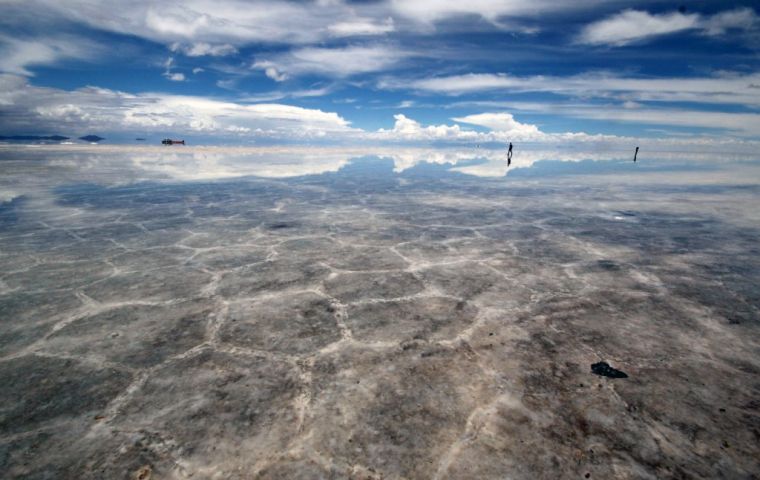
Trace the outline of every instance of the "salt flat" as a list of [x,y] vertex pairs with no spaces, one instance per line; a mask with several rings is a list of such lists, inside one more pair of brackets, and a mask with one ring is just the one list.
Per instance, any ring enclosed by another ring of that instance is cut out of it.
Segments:
[[[635,165],[627,152],[517,151],[510,170],[501,151],[283,148],[243,149],[79,146],[0,147],[0,470],[4,478],[152,478],[433,479],[638,478],[756,478],[760,471],[760,170],[754,157],[641,152]],[[629,376],[615,379],[594,375],[589,365],[604,360]]]

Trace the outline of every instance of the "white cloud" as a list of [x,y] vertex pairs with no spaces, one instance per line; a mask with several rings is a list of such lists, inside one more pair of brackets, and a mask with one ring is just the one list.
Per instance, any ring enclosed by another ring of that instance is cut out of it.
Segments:
[[697,28],[699,24],[699,16],[695,14],[685,14],[678,12],[663,14],[651,14],[645,11],[631,10],[626,10],[620,13],[605,19],[598,21],[586,26],[582,31],[578,40],[581,43],[596,45],[608,45],[621,46],[655,36]]
[[745,30],[751,30],[760,26],[760,18],[751,8],[738,8],[736,9],[716,14],[704,20],[701,25],[707,35],[724,35],[726,31],[734,29]]
[[34,75],[28,68],[32,66],[47,65],[52,65],[67,59],[90,59],[101,53],[102,47],[92,46],[80,38],[69,36],[65,36],[26,38],[15,38],[0,34],[0,72],[30,76]]
[[333,36],[337,37],[366,36],[381,35],[395,31],[393,19],[390,17],[383,22],[376,22],[372,19],[364,18],[359,18],[333,24],[327,27],[328,32]]
[[196,67],[192,69],[192,73],[194,74],[198,74],[205,71],[203,68],[199,67]]
[[[393,142],[425,144],[434,143],[467,144],[522,142],[559,143],[566,142],[598,143],[624,141],[630,141],[630,139],[608,135],[591,135],[581,132],[570,132],[555,134],[548,134],[539,130],[535,125],[520,123],[513,119],[511,124],[507,119],[510,114],[501,112],[477,114],[453,120],[485,126],[490,131],[480,132],[464,128],[457,124],[449,125],[423,125],[417,121],[400,114],[394,115],[395,122],[392,129],[380,129],[375,132],[365,132],[364,138]],[[467,118],[467,122],[461,121]],[[487,123],[491,126],[482,125]]]
[[393,142],[442,143],[476,143],[522,141],[551,141],[564,140],[575,135],[585,138],[585,134],[563,134],[554,136],[543,133],[534,125],[521,123],[515,120],[510,114],[501,112],[477,114],[455,119],[454,121],[487,127],[490,131],[480,132],[464,128],[457,124],[449,125],[424,125],[402,114],[394,115],[395,122],[392,129],[380,129],[375,132],[367,132],[366,136],[370,138]]
[[282,81],[291,76],[307,74],[318,74],[335,77],[345,77],[358,74],[384,70],[394,65],[409,55],[393,47],[382,45],[352,46],[340,48],[326,48],[310,47],[297,49],[265,59],[259,60],[253,64],[251,68],[263,70],[267,76],[276,81]]
[[286,74],[281,72],[278,68],[275,63],[267,60],[261,60],[263,61],[258,61],[253,64],[251,68],[263,70],[266,76],[271,79],[277,82],[282,82],[288,79],[290,77]]
[[[661,126],[699,128],[714,130],[724,133],[727,131],[734,135],[743,136],[760,136],[760,114],[741,112],[722,112],[673,108],[654,108],[634,102],[627,101],[620,104],[564,103],[514,102],[474,101],[474,102],[457,102],[456,107],[504,108],[519,112],[545,114],[573,118],[597,120],[619,123],[635,123]],[[667,132],[673,135],[679,135],[679,133]]]
[[404,86],[408,86],[415,89],[439,93],[452,94],[457,94],[498,89],[517,88],[525,85],[519,78],[508,76],[504,74],[471,74],[458,75],[442,77],[428,78],[410,81],[383,81],[378,85],[382,88],[398,88]]
[[268,102],[288,98],[320,97],[329,94],[332,90],[333,86],[330,85],[325,87],[299,90],[283,91],[276,90],[272,91],[249,95],[239,98],[239,101],[244,102],[256,103],[261,102]]
[[[336,113],[277,103],[261,103],[249,104],[198,97],[157,93],[132,94],[95,87],[87,87],[71,91],[32,86],[21,76],[0,75],[0,132],[46,132],[73,135],[78,133],[141,132],[175,132],[179,134],[203,134],[219,138],[242,136],[286,143],[317,139],[326,143],[395,144],[415,145],[434,144],[470,145],[497,142],[616,145],[628,148],[636,139],[607,135],[591,135],[580,132],[554,133],[542,132],[537,126],[521,122],[507,112],[481,113],[455,118],[455,122],[483,126],[488,131],[476,131],[457,124],[425,125],[402,114],[395,114],[393,128],[367,131],[351,127],[350,122]],[[745,134],[760,134],[760,115],[745,113],[700,112],[698,116],[691,112],[645,108],[623,109],[605,109],[578,106],[565,110],[562,114],[584,118],[670,125],[685,125],[726,129]],[[756,150],[758,144],[723,136],[708,138],[646,139],[648,145],[687,147],[695,145],[747,145]]]
[[[151,0],[113,0],[106,2],[94,2],[90,0],[27,0],[8,7],[20,18],[46,19],[51,22],[67,20],[85,24],[97,29],[137,36],[167,45],[177,42],[184,44],[205,44],[212,46],[228,44],[235,48],[252,43],[291,44],[301,45],[320,42],[331,38],[383,34],[398,30],[420,33],[420,24],[429,24],[453,18],[482,18],[496,25],[503,18],[536,18],[547,13],[583,9],[604,3],[604,0],[577,0],[573,2],[559,2],[552,0],[533,0],[529,2],[521,0],[391,0],[372,2],[248,0],[165,0],[159,3]],[[203,54],[208,49],[199,47],[198,54]]]
[[272,67],[268,67],[264,69],[266,76],[273,80],[277,82],[281,82],[287,80],[288,76],[279,72],[276,68]]
[[223,44],[213,45],[203,42],[193,43],[189,45],[186,45],[175,42],[170,48],[174,52],[181,52],[190,57],[207,56],[225,56],[237,53],[237,49],[233,46],[229,44]]
[[366,12],[359,17],[373,18],[378,13],[384,19],[388,17],[388,9],[382,6],[352,6],[339,2],[289,2],[269,0],[166,0],[159,3],[149,0],[112,0],[108,2],[93,2],[89,0],[71,0],[64,2],[53,0],[30,0],[14,7],[25,12],[54,19],[66,19],[86,24],[98,29],[136,36],[169,45],[178,42],[183,45],[192,44],[188,51],[200,55],[231,53],[230,47],[218,47],[226,44],[236,48],[253,42],[299,44],[306,44],[330,38],[333,34],[328,30],[328,26],[335,24],[337,19],[356,18],[355,11]]
[[132,94],[100,88],[88,87],[71,91],[32,86],[18,76],[0,75],[0,131],[89,132],[95,130],[104,132],[117,131],[157,131],[196,132],[222,135],[246,133],[290,139],[321,137],[327,134],[349,134],[355,131],[348,122],[336,113],[274,103],[261,103],[250,105],[191,96],[152,93]]
[[232,78],[234,79],[218,80],[215,82],[216,86],[223,89],[231,90],[235,90],[237,85],[237,78]]
[[747,8],[739,8],[734,10],[722,12],[708,17],[704,17],[698,14],[687,14],[676,12],[661,14],[652,14],[646,11],[634,10],[626,10],[607,18],[589,24],[582,30],[578,38],[579,43],[594,45],[601,45],[622,46],[637,42],[641,42],[657,36],[690,30],[700,30],[706,34],[714,36],[723,34],[730,29],[750,30],[758,25],[758,18],[753,9]]
[[377,132],[377,137],[392,140],[412,140],[416,141],[455,140],[472,139],[477,138],[478,132],[462,130],[459,125],[432,125],[424,127],[418,122],[409,118],[402,114],[396,114],[394,117],[395,121],[393,129],[389,130],[381,129]]
[[174,57],[169,57],[164,63],[165,70],[163,76],[170,80],[170,81],[181,82],[186,80],[185,74],[177,72],[172,72],[172,68],[174,64]]
[[515,120],[512,114],[503,113],[484,113],[451,119],[458,122],[481,126],[488,128],[494,131],[516,134],[523,136],[540,133],[538,129],[535,125],[525,124],[519,122]]
[[548,0],[533,0],[529,1],[515,0],[415,0],[391,0],[393,11],[402,16],[423,23],[431,23],[456,17],[473,16],[480,17],[492,22],[496,22],[503,17],[532,17],[550,12],[585,8],[602,3],[602,0],[577,0],[573,2],[563,2]]
[[760,114],[749,113],[703,111],[693,111],[681,109],[665,108],[661,109],[643,108],[617,108],[593,106],[587,106],[564,109],[555,109],[555,113],[560,113],[570,117],[618,122],[685,127],[695,127],[728,131],[735,135],[760,136]]
[[[382,129],[364,134],[369,138],[393,142],[467,144],[521,142],[552,144],[569,144],[628,145],[635,144],[637,139],[612,135],[592,134],[581,132],[549,133],[543,132],[534,125],[518,122],[508,112],[476,114],[452,120],[457,122],[474,124],[488,128],[486,132],[469,130],[458,125],[423,125],[416,121],[400,114],[394,116],[395,122],[393,129]],[[731,131],[735,134],[749,136],[760,136],[760,114],[733,114],[717,112],[701,112],[697,115],[692,112],[673,110],[633,109],[601,109],[591,106],[570,108],[562,113],[570,117],[664,125],[700,127]],[[757,142],[748,142],[723,135],[706,139],[693,136],[689,138],[646,139],[647,144],[663,146],[679,145],[687,148],[696,145],[729,143],[757,145]]]
[[565,77],[551,76],[539,76],[523,77],[489,73],[487,74],[469,74],[413,80],[387,80],[378,84],[382,88],[413,88],[418,90],[455,95],[478,92],[499,91],[522,93],[527,92],[545,92],[563,95],[591,98],[665,102],[684,101],[699,103],[724,104],[729,103],[747,106],[760,106],[760,89],[752,87],[760,83],[760,73],[744,74],[727,74],[709,77],[671,77],[649,78],[624,77],[603,73],[590,73]]

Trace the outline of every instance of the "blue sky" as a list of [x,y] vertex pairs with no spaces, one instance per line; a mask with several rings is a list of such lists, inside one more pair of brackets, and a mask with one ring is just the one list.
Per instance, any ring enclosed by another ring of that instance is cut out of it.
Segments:
[[751,2],[704,1],[682,2],[577,0],[573,2],[499,0],[336,1],[294,2],[207,0],[148,2],[139,0],[87,1],[26,0],[0,2],[0,134],[96,134],[123,141],[144,137],[180,136],[207,143],[254,144],[305,142],[483,143],[511,141],[549,142],[568,141],[629,143],[633,137],[646,137],[661,144],[751,142],[760,139],[760,15]]

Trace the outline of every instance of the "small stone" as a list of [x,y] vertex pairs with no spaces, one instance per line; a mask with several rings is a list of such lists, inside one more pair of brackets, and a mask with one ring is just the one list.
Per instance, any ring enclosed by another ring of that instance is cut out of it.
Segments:
[[629,376],[621,371],[611,367],[608,363],[604,362],[599,362],[591,365],[591,370],[594,374],[611,378],[626,378]]

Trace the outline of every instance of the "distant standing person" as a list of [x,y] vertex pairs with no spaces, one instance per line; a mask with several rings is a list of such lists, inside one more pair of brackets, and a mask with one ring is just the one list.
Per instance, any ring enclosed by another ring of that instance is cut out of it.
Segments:
[[513,146],[511,142],[509,143],[508,152],[508,168],[511,164],[511,162],[513,151]]
[[639,149],[638,145],[635,149],[635,152],[633,161],[635,164],[637,160],[637,156]]

